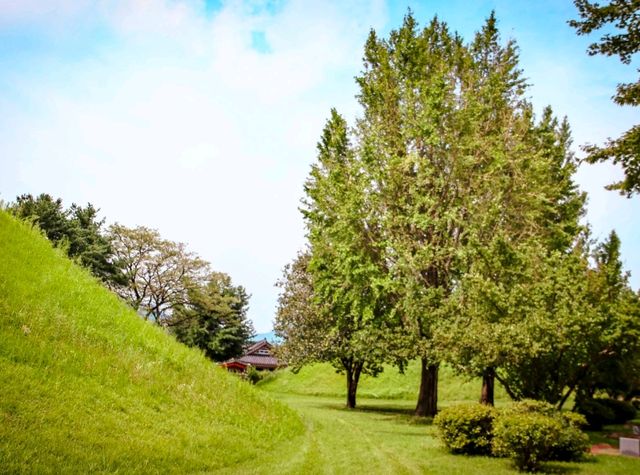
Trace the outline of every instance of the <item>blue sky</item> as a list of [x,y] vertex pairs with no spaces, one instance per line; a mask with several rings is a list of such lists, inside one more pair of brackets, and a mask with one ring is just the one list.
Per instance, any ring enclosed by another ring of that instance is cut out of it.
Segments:
[[[566,21],[576,16],[572,1],[450,1],[396,2],[372,1],[210,1],[0,0],[0,199],[11,201],[17,194],[48,192],[69,204],[90,202],[101,208],[108,221],[157,228],[166,238],[181,241],[248,289],[252,295],[250,315],[258,332],[270,329],[278,294],[273,285],[283,267],[304,244],[304,230],[298,207],[304,179],[315,156],[315,146],[330,108],[335,107],[351,120],[358,114],[353,77],[361,70],[362,47],[370,27],[383,35],[399,25],[409,6],[423,25],[436,14],[468,40],[494,9],[504,38],[515,38],[520,47],[522,68],[531,85],[529,94],[538,111],[548,104],[571,122],[577,155],[579,145],[617,136],[639,120],[638,110],[618,107],[609,100],[618,82],[635,80],[633,66],[624,66],[616,58],[590,57],[585,52],[591,38],[577,37]],[[614,228],[620,233],[625,267],[632,272],[632,287],[640,288],[640,197],[627,199],[602,188],[621,175],[611,164],[582,166],[576,179],[589,194],[588,217],[595,237],[603,238]]]

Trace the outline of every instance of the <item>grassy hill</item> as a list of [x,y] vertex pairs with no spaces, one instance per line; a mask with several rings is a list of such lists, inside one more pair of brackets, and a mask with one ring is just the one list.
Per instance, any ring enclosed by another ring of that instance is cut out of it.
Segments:
[[179,344],[157,327],[145,322],[83,270],[67,259],[34,230],[0,211],[0,466],[3,473],[120,472],[169,472],[180,473],[208,471],[270,457],[275,446],[293,443],[305,430],[300,418],[291,410],[218,368],[200,354]]
[[[329,364],[316,364],[302,368],[297,375],[289,370],[282,370],[270,375],[259,384],[262,389],[276,393],[285,393],[309,396],[338,397],[346,397],[346,387],[345,376],[337,373]],[[416,399],[420,381],[420,366],[418,362],[411,362],[405,370],[404,374],[400,374],[396,368],[388,367],[378,377],[363,376],[359,384],[358,397],[377,399],[395,399],[412,400]],[[480,378],[470,380],[455,374],[451,368],[444,366],[439,370],[439,384],[438,391],[440,404],[449,404],[459,402],[475,402],[479,399],[481,383]],[[496,402],[505,401],[509,399],[501,387],[496,386]]]

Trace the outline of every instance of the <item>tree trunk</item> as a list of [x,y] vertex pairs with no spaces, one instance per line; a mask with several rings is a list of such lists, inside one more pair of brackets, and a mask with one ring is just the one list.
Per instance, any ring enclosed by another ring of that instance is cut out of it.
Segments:
[[353,363],[350,367],[346,369],[347,381],[347,408],[352,409],[356,408],[356,396],[358,383],[362,368],[362,364],[358,363]]
[[495,373],[495,369],[492,367],[488,367],[483,371],[482,380],[482,387],[481,392],[480,403],[483,404],[493,406],[494,404]]
[[432,417],[436,415],[437,411],[437,397],[438,373],[439,365],[435,364],[429,365],[427,360],[423,358],[421,361],[421,380],[417,404],[415,411],[415,416],[426,417],[424,416]]

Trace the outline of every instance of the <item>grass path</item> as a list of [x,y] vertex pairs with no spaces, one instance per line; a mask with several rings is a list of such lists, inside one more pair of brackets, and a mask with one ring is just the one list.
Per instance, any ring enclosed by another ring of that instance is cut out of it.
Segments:
[[[486,474],[508,474],[517,473],[508,460],[485,457],[452,456],[442,447],[436,435],[436,428],[422,420],[416,420],[411,414],[413,403],[409,401],[369,399],[360,399],[358,410],[350,411],[344,409],[343,399],[274,393],[272,396],[298,411],[303,417],[306,429],[305,434],[278,447],[278,451],[268,460],[261,460],[259,466],[246,463],[231,468],[222,473],[328,474]],[[546,468],[553,473],[580,474],[621,474],[640,473],[640,460],[623,457],[599,456],[582,463],[560,463],[548,464]]]

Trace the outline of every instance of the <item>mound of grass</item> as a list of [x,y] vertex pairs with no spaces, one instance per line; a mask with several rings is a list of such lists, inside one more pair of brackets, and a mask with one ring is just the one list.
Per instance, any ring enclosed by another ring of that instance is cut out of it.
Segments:
[[[344,375],[336,373],[335,369],[328,364],[315,364],[303,368],[296,374],[288,369],[278,371],[264,379],[259,385],[262,389],[276,393],[286,393],[310,396],[341,397],[346,394],[346,384]],[[358,397],[376,399],[393,399],[412,400],[416,399],[420,381],[420,362],[413,361],[406,368],[404,374],[400,374],[396,368],[388,367],[378,377],[362,376],[358,390]],[[438,393],[440,402],[446,404],[461,402],[477,402],[480,396],[481,378],[471,380],[455,374],[450,367],[443,365],[439,371],[439,382]],[[496,386],[496,402],[508,399],[501,387]]]
[[294,412],[217,367],[196,351],[184,347],[160,329],[144,321],[85,271],[66,258],[35,230],[0,211],[0,466],[5,473],[116,472],[201,472],[230,467],[269,456],[279,444],[293,441],[306,430]]

